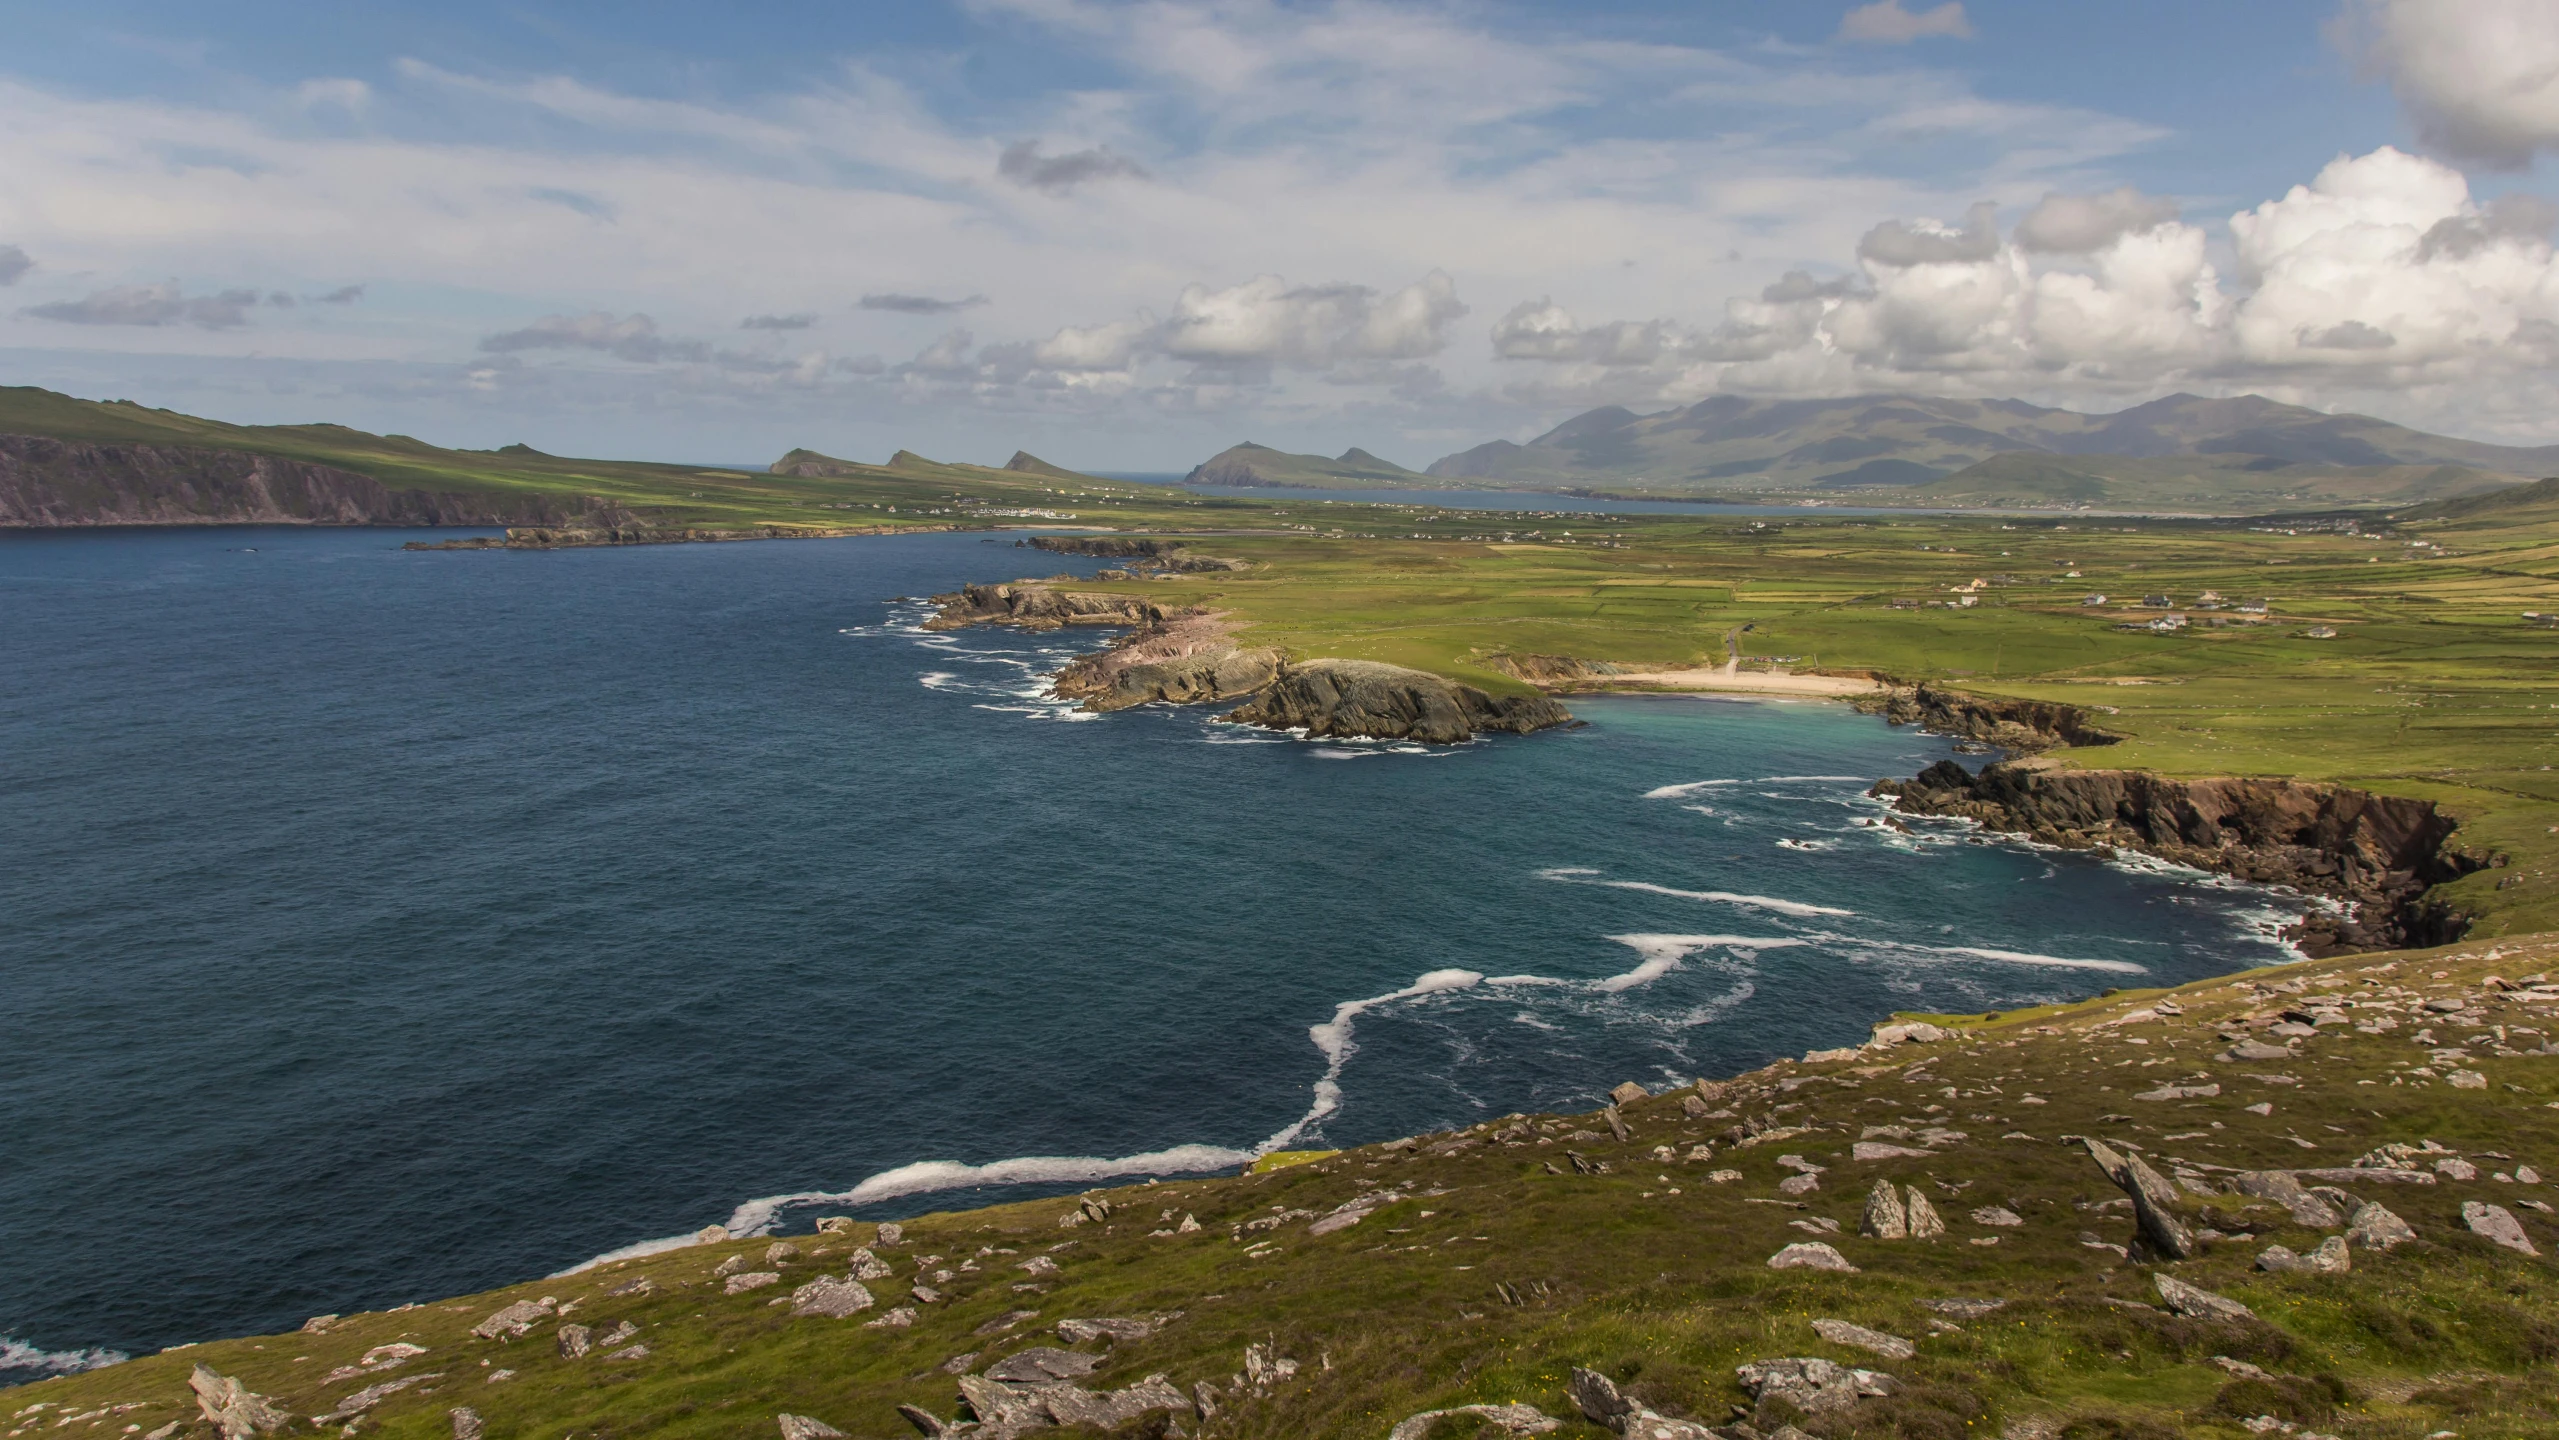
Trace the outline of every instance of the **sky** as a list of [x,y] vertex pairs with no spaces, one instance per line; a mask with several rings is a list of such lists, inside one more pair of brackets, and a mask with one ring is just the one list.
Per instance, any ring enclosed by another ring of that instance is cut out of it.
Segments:
[[1718,394],[2007,396],[2104,412],[2172,393],[2252,394],[2510,443],[2559,443],[2559,204],[2559,5],[2546,0],[1870,0],[1687,0],[1559,5],[1288,0],[957,0],[956,4],[346,3],[0,2],[0,378],[258,424],[328,420],[455,445],[719,463],[763,462],[796,445],[872,460],[898,449],[993,464],[1020,448],[1084,470],[1177,471],[1241,440],[1332,454],[1355,445],[1413,467],[1495,437],[1524,440],[1593,405],[1660,411]]

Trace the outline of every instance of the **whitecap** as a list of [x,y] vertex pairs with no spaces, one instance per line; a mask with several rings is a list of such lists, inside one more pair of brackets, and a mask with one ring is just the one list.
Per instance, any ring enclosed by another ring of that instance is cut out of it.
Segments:
[[1800,917],[1826,916],[1845,917],[1857,913],[1847,909],[1745,893],[1682,889],[1646,882],[1623,880],[1582,879],[1602,873],[1592,869],[1559,867],[1536,871],[1538,878],[1578,883],[1700,901],[1731,904]]
[[1806,840],[1791,838],[1782,838],[1774,842],[1777,847],[1796,851],[1815,852],[1825,851],[1835,848],[1836,842],[1827,840]]
[[36,1371],[50,1376],[72,1374],[122,1363],[130,1358],[126,1353],[100,1347],[52,1352],[7,1336],[0,1336],[0,1371]]
[[1808,943],[1796,938],[1723,935],[1643,934],[1612,935],[1604,937],[1633,949],[1644,958],[1634,969],[1595,982],[1593,988],[1604,993],[1614,993],[1646,984],[1677,968],[1688,955],[1705,948],[1727,948],[1746,953],[1762,949],[1794,947]]
[[1661,786],[1643,793],[1641,798],[1650,799],[1681,798],[1702,790],[1744,783],[1735,779],[1713,779]]

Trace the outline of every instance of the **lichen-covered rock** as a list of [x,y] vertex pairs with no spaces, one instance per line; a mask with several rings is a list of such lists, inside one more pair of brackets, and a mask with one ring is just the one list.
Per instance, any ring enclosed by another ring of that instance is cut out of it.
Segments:
[[1943,1235],[1946,1230],[1945,1223],[1931,1202],[1915,1187],[1906,1187],[1906,1210],[1908,1218],[1908,1233],[1911,1239],[1924,1239]]
[[848,1277],[821,1276],[797,1288],[791,1295],[793,1316],[814,1316],[842,1319],[870,1308],[876,1302],[873,1294],[859,1282]]
[[2376,1203],[2367,1203],[2355,1211],[2344,1238],[2353,1246],[2366,1249],[2387,1251],[2399,1244],[2417,1239],[2416,1233],[2406,1221],[2388,1209]]
[[1445,1417],[1461,1415],[1476,1417],[1511,1435],[1544,1434],[1561,1428],[1561,1422],[1527,1404],[1477,1404],[1423,1412],[1400,1421],[1389,1433],[1388,1440],[1422,1440],[1437,1421]]
[[1909,1231],[1907,1213],[1893,1182],[1887,1179],[1878,1179],[1871,1190],[1860,1221],[1859,1234],[1869,1238],[1893,1240],[1907,1238]]
[[1832,1343],[1866,1350],[1892,1359],[1901,1360],[1912,1358],[1916,1352],[1915,1344],[1910,1340],[1846,1321],[1835,1319],[1815,1319],[1810,1324],[1821,1338]]
[[292,1416],[267,1397],[252,1393],[235,1378],[224,1376],[201,1364],[193,1368],[189,1382],[203,1417],[217,1428],[224,1440],[247,1440],[251,1436],[276,1432],[290,1423]]
[[2538,1255],[2537,1250],[2514,1215],[2501,1206],[2472,1201],[2463,1203],[2461,1214],[2466,1226],[2471,1232],[2504,1248],[2529,1256]]
[[517,1339],[530,1331],[533,1325],[550,1315],[556,1304],[554,1298],[545,1296],[540,1299],[515,1302],[490,1315],[472,1328],[471,1333],[481,1339]]
[[781,1277],[777,1272],[747,1272],[729,1275],[724,1281],[724,1294],[736,1295],[777,1283]]
[[2160,1273],[2154,1275],[2154,1285],[2162,1300],[2173,1312],[2193,1318],[2228,1322],[2254,1319],[2253,1312],[2239,1302]]
[[828,1424],[812,1417],[781,1413],[776,1417],[782,1440],[842,1440],[843,1432]]
[[1804,1268],[1845,1273],[1856,1273],[1858,1268],[1847,1260],[1838,1250],[1825,1242],[1796,1242],[1784,1247],[1766,1262],[1768,1269]]

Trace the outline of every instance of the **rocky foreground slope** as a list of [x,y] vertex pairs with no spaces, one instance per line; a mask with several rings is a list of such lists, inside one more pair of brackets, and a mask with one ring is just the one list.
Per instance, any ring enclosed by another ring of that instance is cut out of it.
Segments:
[[1722,1080],[1621,1085],[1596,1112],[1503,1116],[1255,1174],[1124,1187],[884,1224],[834,1217],[790,1238],[705,1231],[691,1246],[471,1297],[312,1321],[298,1332],[208,1343],[7,1392],[10,1434],[229,1437],[330,1431],[412,1437],[830,1436],[1569,1437],[2046,1437],[2550,1435],[2559,1412],[2559,984],[2559,936],[2524,943],[2333,959],[2005,1016],[1903,1017],[1868,1042]]

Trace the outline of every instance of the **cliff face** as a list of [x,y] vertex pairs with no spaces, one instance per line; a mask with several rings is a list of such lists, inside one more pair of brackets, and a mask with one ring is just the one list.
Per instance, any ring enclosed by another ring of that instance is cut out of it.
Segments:
[[2091,725],[2086,711],[2071,705],[2020,699],[1979,697],[1923,685],[1855,703],[1858,708],[1883,715],[1892,725],[1919,724],[1934,732],[1970,738],[2017,753],[2029,753],[2062,746],[2114,745],[2122,738]]
[[2044,760],[1996,762],[1974,776],[1952,761],[1940,761],[1909,782],[1884,781],[1874,788],[1906,813],[1972,818],[1989,828],[2072,848],[2121,846],[2255,882],[2281,885],[2347,902],[2348,914],[2307,919],[2294,939],[2312,954],[2447,943],[2458,938],[2468,918],[2422,893],[2428,888],[2484,867],[2485,859],[2451,848],[2457,821],[2430,801],[2379,795],[2348,787],[2283,780],[2220,778],[2180,781],[2140,771],[2068,769]]
[[1229,638],[1220,617],[1207,613],[1186,613],[1123,635],[1111,648],[1070,662],[1053,681],[1057,695],[1082,701],[1087,709],[1106,712],[1152,702],[1184,704],[1239,699],[1263,689],[1278,675],[1283,656],[1276,649],[1239,647]]
[[1372,661],[1320,659],[1284,666],[1260,697],[1224,718],[1234,722],[1283,729],[1303,728],[1309,735],[1406,739],[1427,743],[1457,743],[1487,730],[1525,734],[1572,721],[1565,707],[1543,695],[1501,697],[1424,672]]
[[484,525],[557,525],[571,517],[561,497],[394,490],[371,477],[329,466],[237,451],[145,444],[100,444],[0,434],[0,526],[20,528],[193,524],[297,524],[431,526]]

